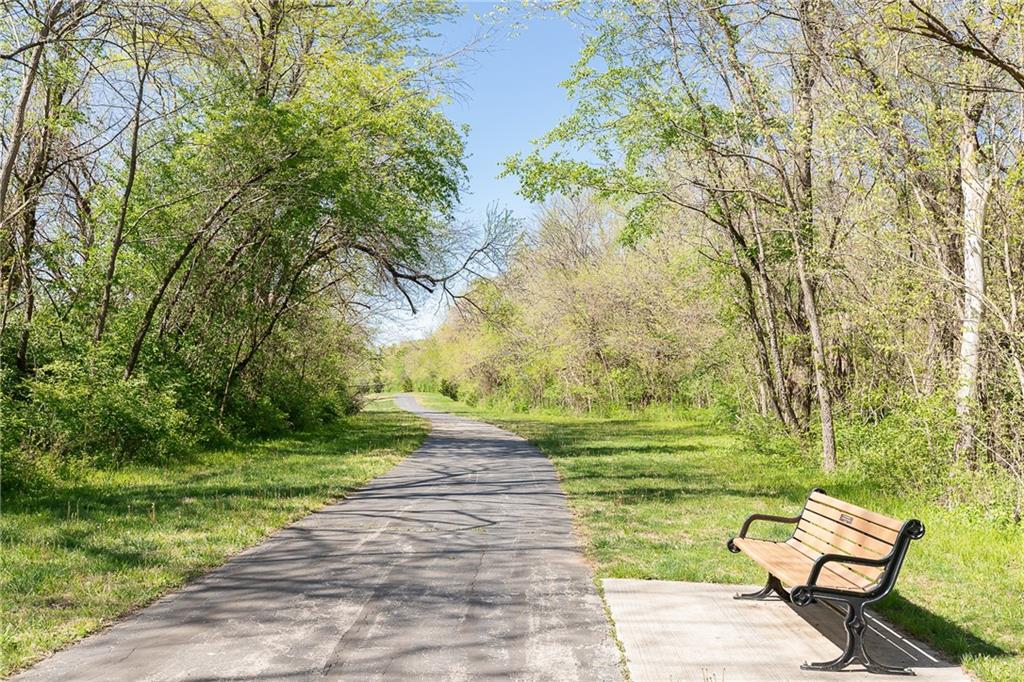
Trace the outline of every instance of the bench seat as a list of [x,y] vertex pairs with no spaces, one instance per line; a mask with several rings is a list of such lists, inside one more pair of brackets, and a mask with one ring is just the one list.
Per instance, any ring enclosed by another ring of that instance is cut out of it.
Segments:
[[[821,554],[811,556],[789,542],[776,542],[744,538],[736,538],[734,545],[770,573],[778,577],[783,584],[789,587],[805,585],[816,560]],[[817,581],[817,585],[844,590],[863,591],[874,582],[865,576],[859,575],[848,569],[841,571],[838,563],[825,566]]]

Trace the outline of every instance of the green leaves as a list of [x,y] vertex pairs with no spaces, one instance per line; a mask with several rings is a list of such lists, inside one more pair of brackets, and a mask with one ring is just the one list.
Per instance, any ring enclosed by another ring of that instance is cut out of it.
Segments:
[[[56,405],[72,405],[56,433],[71,433],[106,410],[156,440],[144,447],[114,443],[116,431],[65,450],[82,458],[105,449],[126,460],[197,430],[177,419],[183,413],[202,431],[254,432],[263,421],[304,426],[349,410],[370,346],[366,314],[403,287],[431,287],[442,275],[454,239],[450,225],[464,179],[464,133],[440,112],[449,65],[434,62],[422,39],[457,10],[453,3],[424,0],[407,3],[332,6],[304,3],[203,3],[181,8],[127,6],[88,17],[44,51],[39,80],[48,87],[33,94],[28,140],[56,139],[62,146],[39,172],[47,181],[38,210],[39,233],[19,260],[40,272],[31,287],[11,286],[12,309],[23,310],[34,296],[35,317],[3,330],[0,349],[4,363],[18,351],[23,329],[30,330],[25,370],[2,378],[5,389],[18,386],[17,413],[38,416]],[[22,80],[0,73],[0,99],[12,102]],[[5,284],[16,241],[2,238],[0,248]],[[110,304],[102,335],[96,322],[108,289]],[[131,135],[136,102],[140,122],[137,146]],[[153,419],[136,420],[132,400]],[[53,99],[58,85],[77,95]],[[39,442],[39,448],[65,451],[60,444]],[[127,403],[117,403],[119,382]],[[30,175],[19,166],[15,179]]]

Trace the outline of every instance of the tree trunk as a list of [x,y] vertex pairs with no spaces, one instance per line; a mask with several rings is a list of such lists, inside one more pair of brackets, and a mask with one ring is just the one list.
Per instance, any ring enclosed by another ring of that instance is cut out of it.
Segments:
[[1004,274],[1007,285],[1007,289],[1009,308],[1008,314],[1002,317],[1012,363],[1015,370],[1022,400],[1024,397],[1024,362],[1021,357],[1022,351],[1017,332],[1019,313],[1018,297],[1015,282],[1021,281],[1015,274],[1010,251],[1011,237],[1009,225],[1004,222],[1002,243]]
[[771,407],[776,417],[781,421],[787,423],[782,407],[779,390],[773,379],[768,347],[765,337],[765,333],[758,314],[753,285],[749,274],[741,263],[737,249],[734,242],[732,252],[734,265],[739,273],[745,296],[745,307],[755,342],[755,348],[761,377],[758,383],[761,401],[760,413],[767,416],[767,395],[771,396]]
[[837,463],[836,456],[831,393],[828,380],[823,340],[819,324],[814,293],[807,273],[803,249],[796,239],[796,257],[799,280],[810,331],[812,356],[819,410],[819,416],[822,434],[822,469],[826,472],[834,471]]
[[[16,365],[23,374],[29,372],[28,349],[31,333],[31,326],[35,310],[34,274],[32,267],[32,258],[36,242],[38,222],[37,213],[51,163],[54,134],[50,126],[45,125],[37,144],[29,155],[29,162],[22,190],[22,201],[18,211],[22,217],[22,246],[20,260],[22,272],[21,286],[24,290],[25,306],[22,329],[16,354]],[[49,120],[54,110],[62,104],[66,87],[59,85],[55,88],[47,89],[43,113],[44,120]]]
[[[261,181],[275,169],[277,165],[270,165],[255,173],[226,197],[204,221],[165,274],[157,291],[152,298],[145,312],[132,344],[123,375],[125,381],[130,379],[137,365],[143,344],[150,328],[157,309],[162,301],[168,287],[193,250],[202,240],[230,206],[238,199],[245,190]],[[294,157],[299,151],[292,151],[277,163],[283,163]]]
[[27,107],[47,39],[62,3],[57,2],[47,13],[36,40],[40,43],[32,51],[23,79],[11,125],[10,140],[6,155],[0,168],[0,227],[7,222],[6,205],[11,179],[24,134],[24,126]]
[[16,354],[16,366],[20,372],[25,373],[29,372],[28,357],[28,346],[30,338],[30,330],[35,308],[34,288],[31,258],[34,247],[36,228],[36,206],[38,199],[34,197],[24,209],[24,214],[21,261],[23,272],[22,286],[24,290],[25,300],[24,325],[22,329]]
[[118,218],[105,275],[100,304],[92,342],[97,343],[101,340],[104,333],[110,306],[111,295],[117,260],[123,242],[128,208],[137,172],[138,158],[138,146],[141,121],[141,112],[149,66],[147,61],[144,66],[140,67],[139,80],[133,118],[126,183],[122,194]]
[[835,471],[836,457],[831,394],[823,340],[818,314],[815,289],[807,270],[807,242],[813,243],[814,215],[812,142],[814,129],[813,92],[818,73],[817,59],[820,50],[819,11],[817,0],[806,0],[800,4],[800,22],[806,41],[807,54],[794,57],[794,78],[797,88],[794,106],[794,149],[797,168],[797,214],[794,221],[793,238],[798,278],[811,339],[812,362],[818,402],[822,442],[822,468],[825,473]]
[[[800,431],[800,423],[793,408],[793,397],[783,370],[777,319],[777,310],[772,299],[772,288],[768,277],[764,243],[760,227],[755,223],[754,231],[757,248],[756,268],[764,309],[765,330],[768,344],[770,368],[776,384],[781,408],[783,422],[794,432]],[[756,205],[752,208],[756,213]]]
[[312,254],[308,255],[299,266],[290,281],[288,288],[266,326],[261,333],[257,333],[256,327],[253,328],[253,337],[249,352],[240,360],[236,360],[228,373],[221,399],[218,413],[223,417],[232,386],[236,383],[265,341],[270,337],[283,314],[290,308],[301,278],[306,273],[308,268],[329,255],[331,251],[324,252],[315,250]]
[[978,395],[978,381],[980,366],[980,337],[985,289],[983,261],[983,228],[985,220],[985,207],[991,186],[990,180],[981,177],[977,131],[983,104],[977,104],[965,111],[961,125],[959,145],[961,188],[963,199],[962,217],[964,278],[963,309],[956,398],[956,412],[959,423],[959,432],[954,454],[956,459],[974,461],[976,406]]
[[152,323],[156,311],[162,301],[168,287],[192,251],[229,206],[235,201],[245,188],[256,180],[251,181],[233,191],[210,215],[190,240],[165,274],[157,291],[152,298],[149,304],[135,336],[123,374],[124,381],[130,379],[137,365],[141,349]]

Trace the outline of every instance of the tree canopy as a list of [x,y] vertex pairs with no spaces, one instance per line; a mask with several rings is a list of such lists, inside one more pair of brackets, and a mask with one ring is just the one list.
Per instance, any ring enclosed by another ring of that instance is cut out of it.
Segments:
[[373,357],[366,316],[382,307],[415,302],[418,290],[443,286],[458,256],[452,214],[464,182],[464,133],[439,111],[451,79],[451,61],[423,48],[433,27],[457,11],[449,2],[327,4],[271,0],[256,3],[208,2],[156,3],[42,0],[3,3],[8,18],[0,28],[4,153],[0,176],[0,276],[4,298],[0,324],[5,450],[22,454],[6,463],[5,483],[29,478],[45,455],[159,458],[201,439],[308,424],[353,407],[357,383],[366,380]]

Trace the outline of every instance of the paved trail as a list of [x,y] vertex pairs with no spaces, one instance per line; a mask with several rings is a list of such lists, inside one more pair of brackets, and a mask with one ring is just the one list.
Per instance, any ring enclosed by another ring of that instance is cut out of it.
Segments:
[[577,549],[565,503],[551,464],[538,450],[512,434],[477,421],[424,410],[409,396],[400,396],[398,404],[431,420],[433,431],[427,442],[404,462],[344,500],[306,518],[174,595],[50,658],[16,679],[23,680],[295,680],[329,678],[360,680],[475,680],[491,678],[526,680],[620,680],[617,653],[589,571]]

